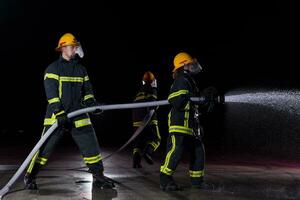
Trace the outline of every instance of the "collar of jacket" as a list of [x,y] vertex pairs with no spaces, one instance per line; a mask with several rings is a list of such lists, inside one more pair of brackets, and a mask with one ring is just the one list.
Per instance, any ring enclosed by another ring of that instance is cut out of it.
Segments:
[[80,60],[76,57],[78,56],[76,56],[68,61],[68,60],[65,59],[61,56],[63,55],[60,55],[59,60],[60,62],[64,63],[77,64],[79,61]]
[[185,76],[183,77],[189,76],[188,72],[182,69],[177,71],[176,78],[179,77]]
[[183,77],[187,80],[188,80],[189,84],[191,84],[191,85],[195,90],[196,93],[200,92],[199,91],[197,84],[195,80],[188,72],[184,70],[181,70],[177,72],[176,78]]

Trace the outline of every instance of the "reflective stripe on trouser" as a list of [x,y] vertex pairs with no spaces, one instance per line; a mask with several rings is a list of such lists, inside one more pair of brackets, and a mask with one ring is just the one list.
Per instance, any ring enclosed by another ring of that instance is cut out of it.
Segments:
[[[80,150],[81,153],[84,161],[93,173],[97,173],[99,171],[103,171],[103,167],[102,158],[101,154],[100,149],[96,135],[92,125],[90,124],[90,120],[86,118],[82,119],[81,124],[82,125],[83,125],[82,121],[87,123],[83,126],[79,126],[78,128],[73,128],[72,132],[72,136]],[[76,121],[75,124],[76,126]]]
[[[31,173],[38,157],[39,155],[39,149],[35,154],[31,160],[31,161],[27,170],[27,173]],[[42,137],[46,131],[45,132],[45,127],[44,126],[42,133]]]
[[[31,161],[30,165],[27,171],[29,173],[31,173],[32,172],[34,167],[38,164],[41,166],[45,165],[50,155],[57,143],[59,141],[63,134],[62,135],[62,130],[61,128],[57,128],[48,139],[40,149],[35,155]],[[52,126],[44,126],[43,133],[42,131],[42,135],[43,137],[44,133]]]
[[141,154],[141,150],[138,148],[134,148],[133,150],[133,154],[137,154],[135,153]]
[[[134,141],[133,147],[139,149],[143,151],[148,146],[150,145],[154,152],[159,146],[161,141],[161,137],[159,131],[158,125],[147,125],[142,132]],[[139,127],[134,127],[134,131],[137,131],[135,130]]]
[[202,142],[198,140],[191,136],[187,136],[180,134],[170,134],[167,141],[167,153],[164,164],[160,167],[160,172],[171,176],[174,172],[181,158],[182,154],[184,148],[188,149],[191,155],[190,158],[190,169],[192,177],[190,178],[194,178],[197,179],[202,177],[204,173],[204,148]]
[[148,141],[148,145],[152,146],[153,150],[153,151],[157,151],[155,150],[159,147],[161,139],[161,138],[159,130],[158,125],[153,125],[152,128],[153,132],[156,132],[152,134],[155,134],[155,139],[151,141],[152,140]]
[[198,184],[203,180],[204,174],[205,156],[205,151],[204,146],[201,140],[197,139],[195,139],[189,141],[189,149],[191,154],[190,159],[190,168],[189,173],[191,180],[192,184]]
[[[82,115],[74,120],[74,125],[76,121],[81,121],[81,122],[85,121],[87,123],[80,123],[80,126],[77,128],[73,127],[71,131],[72,136],[78,146],[83,158],[85,162],[92,172],[100,171],[103,170],[103,166],[102,159],[99,146],[98,141],[93,128],[89,120],[86,115]],[[32,161],[33,164],[29,169],[29,174],[33,167],[35,160],[39,157],[41,158],[48,159],[56,145],[63,136],[63,131],[61,128],[57,128],[52,134],[42,147],[40,148],[39,152],[38,157],[36,155]],[[51,126],[45,126],[43,133],[47,131]]]
[[83,157],[84,162],[87,164],[93,164],[98,162],[102,160],[102,157],[100,153],[99,155],[90,157]]
[[173,174],[177,166],[182,153],[182,149],[181,146],[178,145],[178,142],[176,145],[176,136],[172,134],[173,135],[169,135],[167,141],[167,154],[164,163],[160,168],[160,172],[170,176]]
[[189,176],[192,178],[200,178],[204,176],[204,170],[195,171],[189,170]]

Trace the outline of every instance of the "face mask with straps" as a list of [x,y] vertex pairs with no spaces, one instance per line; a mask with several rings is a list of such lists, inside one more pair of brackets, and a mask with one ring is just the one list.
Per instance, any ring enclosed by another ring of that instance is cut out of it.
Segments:
[[76,54],[81,58],[85,57],[84,56],[84,53],[81,45],[77,46],[77,47],[75,51],[75,55]]

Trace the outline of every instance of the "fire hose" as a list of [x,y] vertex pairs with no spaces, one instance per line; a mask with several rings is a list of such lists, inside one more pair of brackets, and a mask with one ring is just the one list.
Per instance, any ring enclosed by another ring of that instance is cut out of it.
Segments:
[[[68,118],[72,118],[82,114],[87,113],[93,112],[99,109],[103,111],[107,110],[128,109],[147,107],[154,107],[163,105],[167,105],[170,103],[166,100],[160,100],[162,101],[157,101],[138,103],[117,104],[98,106],[90,107],[77,110],[68,114]],[[2,199],[5,194],[9,191],[11,187],[17,180],[24,171],[28,165],[35,154],[49,137],[55,130],[58,126],[57,122],[55,122],[45,133],[38,142],[29,154],[17,171],[4,187],[0,190],[0,200]],[[195,102],[199,102],[204,100],[204,98],[202,97],[192,97],[191,100]]]

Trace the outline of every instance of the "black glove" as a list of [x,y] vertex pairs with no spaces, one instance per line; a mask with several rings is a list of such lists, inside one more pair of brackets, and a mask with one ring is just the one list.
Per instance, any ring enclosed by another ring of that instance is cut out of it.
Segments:
[[[98,115],[102,114],[103,110],[99,109],[97,109],[91,113],[94,115]],[[96,101],[91,105],[92,107],[97,106],[102,106],[106,104],[102,103],[99,103]]]
[[56,117],[58,125],[58,126],[62,126],[65,127],[69,125],[70,123],[71,125],[71,120],[69,119],[65,113],[63,114],[62,114]]
[[216,88],[212,87],[208,87],[203,90],[202,94],[205,98],[206,102],[207,112],[209,113],[213,111],[215,107],[218,102],[218,90],[217,92]]

